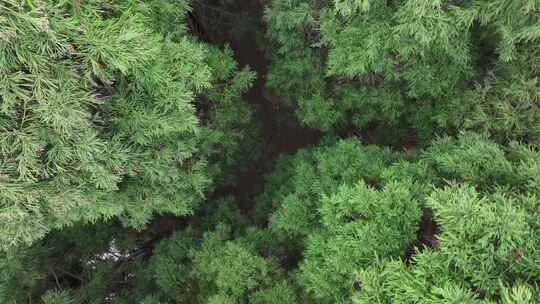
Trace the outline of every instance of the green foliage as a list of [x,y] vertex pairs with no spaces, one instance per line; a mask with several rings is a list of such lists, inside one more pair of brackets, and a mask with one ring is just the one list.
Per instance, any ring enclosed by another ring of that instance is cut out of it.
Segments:
[[[338,141],[334,146],[317,148],[307,151],[300,151],[290,160],[283,160],[283,165],[278,164],[277,177],[273,177],[279,184],[276,188],[272,187],[270,191],[262,196],[258,203],[261,207],[273,203],[275,210],[270,217],[271,229],[283,232],[291,236],[308,234],[318,223],[320,217],[316,210],[320,207],[322,194],[329,194],[337,190],[339,186],[345,183],[349,184],[357,182],[361,178],[365,178],[370,184],[379,182],[381,172],[384,167],[393,157],[387,149],[380,149],[374,146],[362,147],[358,141],[352,140]],[[341,164],[347,164],[346,168],[341,167]],[[281,175],[286,175],[282,179]]]
[[[536,199],[536,182],[524,167],[525,161],[533,171],[539,153],[524,145],[514,144],[507,149],[480,135],[465,133],[456,138],[439,138],[429,149],[411,157],[387,154],[373,146],[358,146],[351,140],[338,142],[333,145],[300,152],[293,158],[284,160],[277,168],[276,176],[269,178],[269,193],[260,197],[260,204],[266,204],[272,199],[279,202],[273,206],[271,228],[278,236],[301,238],[302,258],[295,276],[305,296],[318,303],[347,303],[352,300],[359,303],[418,303],[479,302],[481,298],[495,299],[508,287],[525,285],[531,296],[535,293],[538,274],[538,238],[534,236],[539,227],[530,217],[538,214]],[[434,212],[434,220],[441,232],[431,236],[421,216],[422,209]],[[411,265],[404,259],[411,251],[414,257]],[[323,167],[338,169],[337,174],[319,169]]]
[[[91,220],[123,214],[125,206],[108,207],[106,201],[111,199],[112,192],[118,190],[125,175],[130,174],[133,180],[151,178],[137,168],[146,162],[158,162],[154,148],[144,148],[152,142],[165,146],[180,136],[186,136],[195,130],[197,121],[189,109],[189,86],[179,91],[183,99],[167,95],[167,89],[148,90],[151,86],[148,73],[143,72],[145,65],[155,65],[163,78],[169,73],[158,54],[161,45],[158,36],[153,36],[144,28],[145,20],[143,15],[135,13],[131,4],[111,6],[110,16],[99,12],[97,4],[89,4],[76,10],[68,5],[34,1],[24,6],[4,1],[2,13],[3,30],[13,33],[13,39],[3,39],[3,95],[1,123],[2,140],[1,144],[2,190],[3,247],[20,243],[29,243],[41,237],[52,227],[61,227],[76,220]],[[155,125],[152,133],[145,131],[145,121],[137,121],[137,109],[165,118],[180,113],[187,118],[180,126],[168,127],[172,132]],[[177,102],[175,108],[164,107],[151,99],[161,95]],[[172,87],[184,87],[190,83],[189,77],[182,80],[167,79]],[[185,144],[176,143],[169,148],[171,154],[178,153],[177,147]],[[142,96],[149,101],[145,104],[134,105],[135,100],[140,100]],[[196,49],[196,45],[183,44],[184,51]],[[110,100],[107,95],[114,89],[120,93]],[[130,86],[139,87],[138,94],[131,94]],[[65,18],[65,14],[73,11],[73,17]],[[183,51],[179,43],[174,51]],[[25,218],[30,225],[20,225]]]
[[539,17],[535,1],[421,1],[417,0],[399,1],[294,1],[272,0],[266,11],[267,35],[277,46],[269,50],[271,62],[267,84],[283,96],[295,109],[300,120],[310,127],[326,130],[360,129],[373,124],[389,124],[396,128],[413,128],[426,145],[434,134],[442,132],[453,133],[457,130],[484,130],[498,136],[498,140],[519,139],[537,140],[538,126],[538,105],[537,90],[530,90],[537,85],[538,57],[537,47]]
[[[0,0],[0,303],[88,304],[259,303],[486,303],[515,304],[540,302],[540,153],[539,70],[540,7],[535,0],[454,1],[442,0],[373,1],[369,0],[270,0],[264,11],[264,24],[258,24],[260,2],[163,0]],[[319,129],[320,141],[316,143],[300,137],[316,134],[303,126]],[[257,73],[235,60],[255,66]],[[255,41],[265,49],[253,51]]]
[[283,274],[278,265],[271,259],[266,259],[259,255],[256,242],[248,242],[248,238],[240,237],[233,240],[229,226],[218,224],[216,229],[205,233],[200,239],[179,232],[169,239],[160,243],[149,266],[150,276],[158,288],[161,297],[175,303],[245,303],[252,298],[254,302],[267,303],[273,301],[280,304],[279,299],[295,300],[295,293],[282,278]]
[[399,258],[411,241],[415,239],[416,226],[420,217],[419,204],[411,196],[409,189],[410,185],[399,183],[390,183],[381,191],[374,190],[362,183],[354,187],[345,186],[340,188],[333,196],[324,198],[320,210],[323,229],[310,235],[306,242],[305,256],[299,270],[299,281],[306,291],[311,294],[322,303],[347,303],[347,295],[355,290],[355,277],[351,270],[367,266],[379,256]]
[[443,138],[434,142],[432,147],[428,149],[426,156],[427,160],[436,171],[440,177],[473,184],[483,188],[500,186],[510,184],[516,179],[512,163],[506,159],[505,154],[501,147],[481,136],[474,134],[466,134],[460,136],[457,141],[450,138]]
[[260,153],[258,140],[259,132],[258,124],[254,119],[252,107],[242,100],[242,96],[251,86],[256,77],[255,73],[246,68],[240,70],[234,60],[232,51],[227,47],[223,50],[210,46],[206,61],[212,72],[212,86],[206,90],[204,96],[200,96],[198,102],[200,120],[204,122],[202,132],[201,150],[211,164],[215,164],[215,178],[218,183],[234,183],[234,173],[245,167],[251,162],[257,159]]
[[195,275],[200,281],[208,283],[204,291],[211,294],[213,292],[228,295],[234,298],[241,298],[249,291],[254,289],[260,285],[264,284],[269,271],[269,265],[263,258],[259,257],[249,248],[250,244],[243,244],[239,242],[227,240],[227,231],[220,231],[226,229],[226,227],[218,227],[221,229],[216,232],[205,235],[200,249],[193,254],[193,261],[195,270]]
[[[355,303],[369,303],[375,299],[385,303],[518,303],[533,303],[533,294],[538,292],[533,285],[523,285],[523,281],[536,280],[529,275],[531,265],[526,261],[538,254],[537,249],[530,250],[531,241],[538,242],[531,236],[532,230],[525,222],[525,213],[517,207],[512,205],[513,201],[499,195],[492,198],[483,197],[469,186],[453,186],[447,189],[435,191],[429,198],[429,206],[434,208],[438,223],[442,226],[442,232],[438,237],[440,246],[436,249],[423,252],[415,257],[413,266],[409,269],[399,261],[382,262],[367,270],[360,272],[359,278],[367,287],[357,294]],[[503,295],[502,301],[488,301]]]
[[42,298],[43,303],[46,304],[71,304],[75,303],[67,292],[63,291],[59,292],[49,292],[45,294]]
[[509,139],[528,140],[537,142],[539,137],[538,114],[537,110],[540,99],[537,88],[538,84],[538,78],[525,72],[521,75],[511,75],[505,78],[498,79],[493,77],[488,78],[482,83],[478,84],[472,89],[466,90],[463,94],[451,98],[448,103],[444,105],[440,112],[435,114],[437,122],[444,128],[455,129],[463,128],[491,133],[501,141],[505,141]]
[[189,261],[189,252],[196,243],[191,235],[178,233],[165,242],[161,242],[157,248],[155,254],[152,258],[148,271],[149,279],[154,282],[157,288],[163,293],[180,303],[188,299],[196,297],[197,287],[192,282],[189,276],[192,268],[186,261]]
[[296,303],[297,303],[297,298],[294,289],[289,286],[286,281],[277,282],[277,283],[271,287],[258,291],[254,295],[250,297],[250,303],[263,304]]
[[522,251],[526,244],[527,236],[531,233],[526,224],[524,212],[511,205],[512,201],[499,194],[490,200],[480,198],[471,187],[457,187],[434,192],[428,200],[428,205],[434,210],[437,222],[443,227],[442,232],[438,237],[440,244],[437,254],[449,264],[453,265],[454,272],[477,288],[481,289],[488,295],[492,295],[497,288],[502,273],[510,277],[519,276],[516,270],[520,258],[515,255],[527,255],[528,253]]
[[[2,7],[2,57],[0,132],[0,161],[1,243],[3,248],[23,243],[28,244],[42,237],[53,228],[60,228],[81,220],[90,222],[120,216],[126,226],[143,228],[155,213],[191,214],[222,170],[237,164],[239,157],[248,149],[255,149],[254,132],[245,132],[251,122],[251,110],[241,102],[241,95],[250,85],[254,77],[252,71],[238,71],[230,53],[211,48],[186,35],[184,30],[169,32],[170,27],[153,21],[171,6],[184,9],[167,15],[167,20],[183,20],[188,8],[186,3],[143,3],[139,1],[119,1],[105,5],[95,1],[78,5],[69,2],[31,1],[24,5],[4,0]],[[197,95],[212,100],[212,108],[208,117],[199,121],[194,106]]]

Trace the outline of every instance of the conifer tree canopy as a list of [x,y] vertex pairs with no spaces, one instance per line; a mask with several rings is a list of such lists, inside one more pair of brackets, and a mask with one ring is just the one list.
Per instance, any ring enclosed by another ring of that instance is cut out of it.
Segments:
[[0,303],[87,304],[151,304],[436,303],[540,304],[540,3],[536,0],[387,0],[0,0]]

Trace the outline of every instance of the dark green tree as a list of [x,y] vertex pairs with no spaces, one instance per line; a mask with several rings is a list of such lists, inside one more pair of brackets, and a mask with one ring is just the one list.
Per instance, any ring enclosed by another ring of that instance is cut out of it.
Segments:
[[157,304],[190,303],[229,304],[336,303],[540,303],[540,167],[539,54],[540,4],[535,0],[390,0],[274,0],[243,3],[231,0],[0,0],[0,303],[89,304]]
[[536,91],[539,64],[537,46],[539,17],[535,1],[528,0],[514,1],[367,1],[301,1],[272,0],[266,11],[268,26],[267,35],[276,46],[269,49],[271,64],[268,77],[268,85],[285,98],[288,104],[295,109],[300,120],[309,126],[323,130],[345,130],[366,128],[376,124],[401,129],[410,129],[427,145],[434,134],[445,132],[453,134],[462,129],[487,131],[497,136],[499,140],[516,139],[538,140],[538,96]]

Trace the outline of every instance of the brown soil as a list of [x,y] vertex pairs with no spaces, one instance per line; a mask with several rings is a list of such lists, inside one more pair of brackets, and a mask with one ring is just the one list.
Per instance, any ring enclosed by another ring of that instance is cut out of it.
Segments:
[[405,253],[404,260],[408,263],[410,263],[415,255],[420,251],[426,248],[431,248],[435,249],[438,248],[439,243],[436,236],[439,232],[440,228],[434,219],[432,210],[428,209],[424,209],[421,219],[420,218],[419,228],[417,232],[417,239],[412,242],[409,245]]
[[253,105],[256,111],[256,117],[261,123],[262,148],[263,152],[260,158],[239,174],[236,185],[218,189],[218,195],[233,195],[244,209],[250,209],[253,205],[254,198],[264,190],[264,177],[271,172],[276,159],[280,154],[291,154],[302,148],[317,144],[321,132],[311,129],[305,128],[297,121],[292,109],[282,106],[279,96],[265,88],[268,62],[258,44],[258,40],[264,40],[265,25],[263,19],[264,4],[260,1],[239,1],[235,4],[220,6],[217,0],[195,2],[193,16],[199,19],[199,27],[206,32],[198,33],[210,43],[221,45],[228,44],[234,52],[234,56],[240,67],[248,67],[257,73],[257,78],[248,92],[244,96],[245,101]]

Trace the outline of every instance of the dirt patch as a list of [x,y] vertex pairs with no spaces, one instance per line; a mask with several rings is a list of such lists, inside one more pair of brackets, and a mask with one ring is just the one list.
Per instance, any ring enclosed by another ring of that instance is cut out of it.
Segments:
[[410,243],[406,251],[404,257],[405,262],[408,264],[411,262],[413,257],[419,252],[426,248],[430,248],[435,249],[439,247],[439,242],[436,236],[440,231],[440,227],[435,221],[433,211],[429,209],[424,209],[419,224],[419,228],[417,232],[417,239]]
[[248,67],[257,73],[257,77],[251,88],[244,96],[244,100],[253,105],[256,111],[256,118],[260,121],[262,129],[262,156],[238,175],[237,184],[216,190],[219,195],[233,195],[244,209],[250,209],[253,205],[254,198],[264,190],[265,176],[272,172],[275,161],[280,154],[293,154],[299,149],[311,146],[317,143],[320,137],[320,131],[306,128],[300,125],[291,109],[284,107],[278,95],[266,89],[265,86],[268,62],[263,52],[258,46],[258,41],[264,40],[265,25],[263,19],[264,7],[262,1],[237,2],[224,5],[214,0],[195,2],[192,16],[198,17],[198,30],[205,29],[201,37],[213,44],[228,44],[234,52],[234,56],[240,67]]

